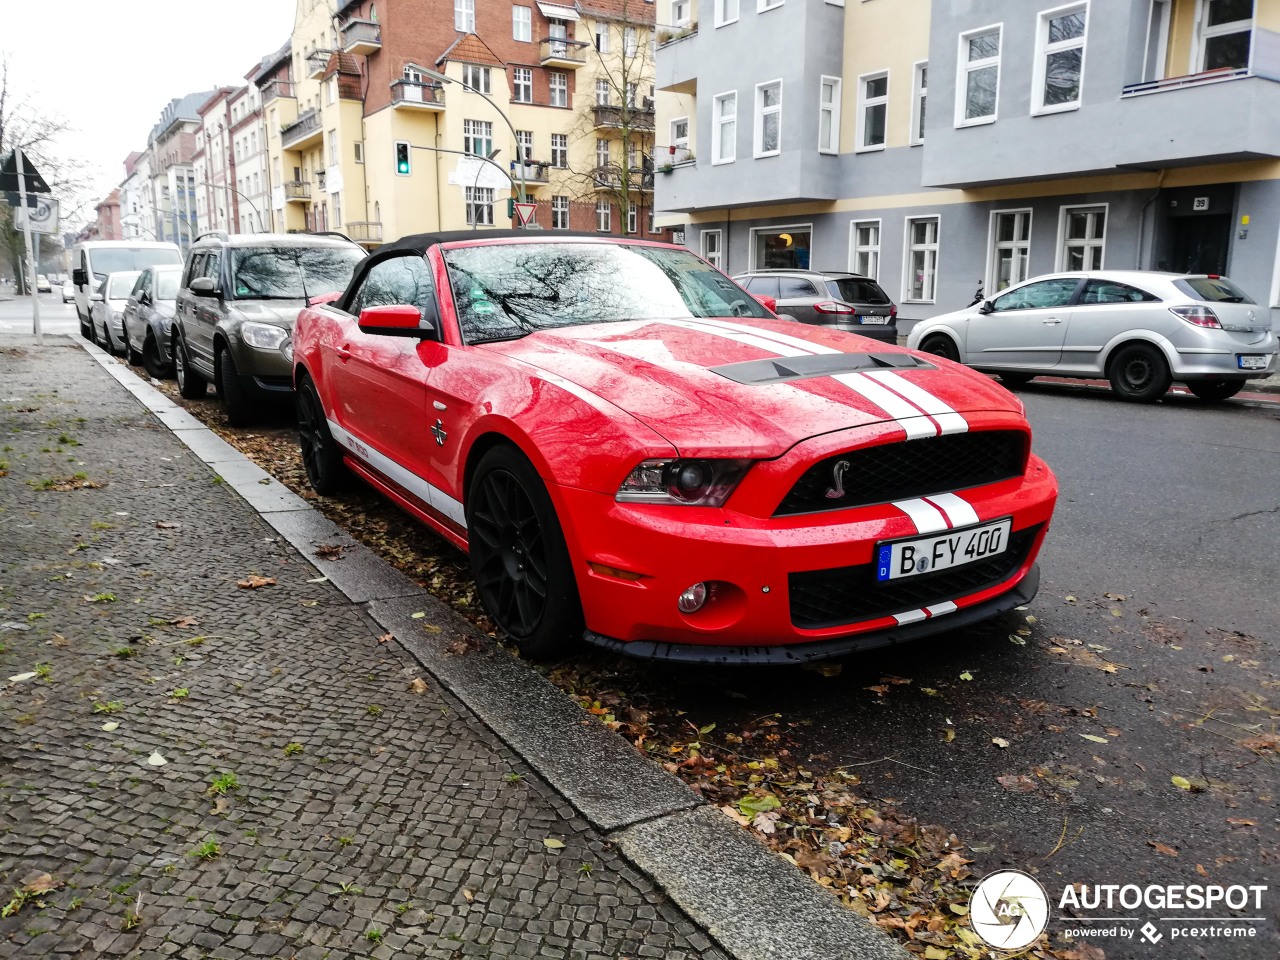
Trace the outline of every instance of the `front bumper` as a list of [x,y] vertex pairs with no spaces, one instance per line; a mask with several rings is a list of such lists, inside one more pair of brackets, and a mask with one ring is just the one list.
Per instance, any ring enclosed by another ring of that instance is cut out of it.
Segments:
[[248,395],[262,401],[287,401],[293,398],[293,374],[292,363],[284,356],[283,348],[291,341],[287,340],[279,348],[266,348],[254,347],[242,341],[238,344],[233,357],[242,387]]

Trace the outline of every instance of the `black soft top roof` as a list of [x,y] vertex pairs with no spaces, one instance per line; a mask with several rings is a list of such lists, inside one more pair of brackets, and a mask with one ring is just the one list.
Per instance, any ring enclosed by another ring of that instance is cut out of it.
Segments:
[[415,250],[422,253],[431,246],[441,243],[502,239],[549,240],[567,237],[574,238],[582,238],[611,239],[610,235],[585,232],[557,231],[531,231],[520,229],[505,229],[491,230],[487,229],[483,231],[463,230],[408,235],[379,248],[374,256],[393,251]]

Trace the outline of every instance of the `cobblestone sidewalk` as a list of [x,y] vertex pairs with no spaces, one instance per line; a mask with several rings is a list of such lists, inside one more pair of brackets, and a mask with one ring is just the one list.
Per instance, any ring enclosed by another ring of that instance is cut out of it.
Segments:
[[0,349],[0,908],[0,957],[371,957],[723,958],[718,948],[455,699],[424,677],[413,659],[284,541],[78,347]]

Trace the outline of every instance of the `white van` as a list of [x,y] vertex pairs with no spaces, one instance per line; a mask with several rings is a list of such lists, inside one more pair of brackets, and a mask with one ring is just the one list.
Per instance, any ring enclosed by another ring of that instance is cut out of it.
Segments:
[[72,279],[75,289],[75,303],[82,335],[91,339],[89,297],[111,273],[142,270],[147,267],[168,264],[182,265],[183,257],[177,245],[167,242],[131,240],[127,241],[84,241],[74,245],[71,253]]

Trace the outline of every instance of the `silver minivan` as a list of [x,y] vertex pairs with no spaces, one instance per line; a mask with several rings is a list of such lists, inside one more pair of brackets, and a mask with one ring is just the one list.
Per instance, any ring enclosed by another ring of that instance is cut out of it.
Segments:
[[1194,395],[1206,401],[1221,401],[1237,394],[1250,379],[1265,378],[1277,372],[1277,338],[1271,326],[1271,313],[1224,276],[1143,271],[1091,271],[1048,275],[1028,280],[967,308],[917,323],[908,335],[908,346],[999,375],[1006,385],[1017,387],[1040,375],[1108,379],[1115,394],[1123,400],[1146,402],[1162,397],[1173,381],[1183,382]]

